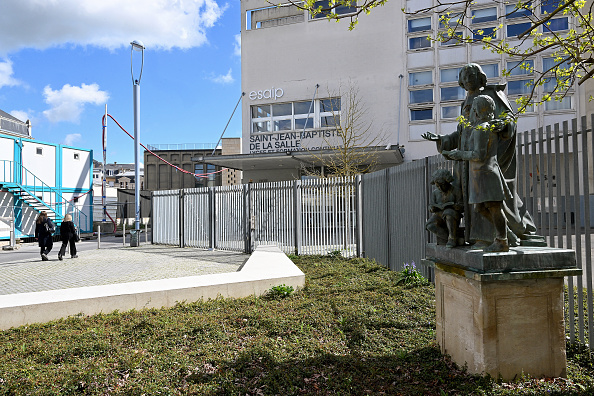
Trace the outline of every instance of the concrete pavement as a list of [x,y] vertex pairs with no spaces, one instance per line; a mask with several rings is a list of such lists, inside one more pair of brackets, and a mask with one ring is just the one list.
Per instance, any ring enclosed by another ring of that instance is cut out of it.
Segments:
[[38,246],[30,243],[15,251],[0,251],[0,295],[122,283],[173,278],[220,273],[235,272],[249,258],[247,254],[232,252],[195,249],[146,244],[134,248],[122,246],[120,237],[116,240],[104,238],[101,250],[97,249],[97,242],[93,240],[80,242],[77,246],[79,250],[77,259],[73,259],[67,254],[62,262],[57,259],[60,244],[56,244],[49,255],[50,261],[41,261]]

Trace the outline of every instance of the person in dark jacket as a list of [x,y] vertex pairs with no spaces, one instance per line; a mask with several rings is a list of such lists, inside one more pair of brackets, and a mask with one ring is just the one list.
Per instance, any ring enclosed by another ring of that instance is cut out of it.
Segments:
[[39,244],[41,257],[43,261],[49,261],[47,256],[52,249],[53,245],[52,235],[55,229],[53,223],[44,210],[39,215],[36,221],[35,236]]
[[70,250],[71,258],[77,258],[77,252],[76,247],[77,235],[75,226],[72,221],[72,217],[70,214],[66,214],[62,223],[60,227],[60,230],[62,245],[58,254],[58,259],[62,261],[66,250],[67,245],[70,244]]

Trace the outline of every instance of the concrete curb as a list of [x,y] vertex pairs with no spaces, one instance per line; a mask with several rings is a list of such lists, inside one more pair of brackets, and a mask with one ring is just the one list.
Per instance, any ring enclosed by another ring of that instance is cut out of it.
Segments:
[[215,298],[219,296],[237,298],[263,294],[273,286],[284,284],[298,289],[305,285],[305,276],[277,246],[259,246],[238,272],[187,277],[65,289],[27,293],[0,295],[0,330],[32,323],[42,323],[77,314],[90,315],[117,310],[124,311],[135,309],[170,307],[179,302]]

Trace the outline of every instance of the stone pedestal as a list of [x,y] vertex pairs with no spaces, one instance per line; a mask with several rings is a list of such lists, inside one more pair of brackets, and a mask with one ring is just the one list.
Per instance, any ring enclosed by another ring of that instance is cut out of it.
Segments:
[[581,274],[581,270],[576,268],[575,253],[571,250],[548,248],[514,248],[505,253],[487,253],[466,248],[447,249],[430,243],[427,248],[426,264],[435,267],[436,302],[436,336],[442,352],[449,355],[460,366],[466,365],[470,373],[489,374],[496,378],[511,379],[524,373],[537,377],[562,377],[566,375],[566,356],[565,352],[563,282],[565,276],[575,276]]

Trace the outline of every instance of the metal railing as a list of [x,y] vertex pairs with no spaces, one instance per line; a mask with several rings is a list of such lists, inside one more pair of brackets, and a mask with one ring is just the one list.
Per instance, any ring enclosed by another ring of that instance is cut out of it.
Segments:
[[0,182],[6,185],[8,190],[19,189],[27,193],[33,200],[38,202],[56,214],[56,220],[61,220],[65,214],[71,214],[76,225],[84,229],[88,229],[89,225],[88,216],[77,208],[75,203],[65,199],[56,189],[50,186],[22,165],[9,160],[0,160],[1,174],[3,178]]
[[244,185],[160,191],[153,192],[153,243],[248,252],[260,245],[275,244],[286,253],[323,254],[339,250],[345,256],[357,255],[358,224],[356,202],[357,178],[314,180],[248,184]]
[[147,145],[147,148],[151,150],[211,150],[218,147],[216,143],[184,143],[180,144],[155,144]]

